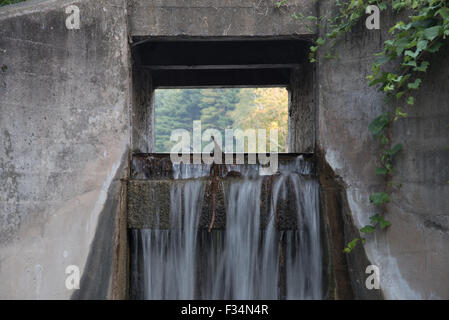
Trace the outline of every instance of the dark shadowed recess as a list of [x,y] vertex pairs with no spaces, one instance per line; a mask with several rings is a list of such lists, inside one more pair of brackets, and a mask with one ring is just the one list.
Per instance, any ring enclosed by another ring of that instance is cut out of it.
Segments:
[[183,40],[179,41],[147,39],[135,42],[133,46],[133,60],[141,68],[150,70],[152,75],[154,88],[162,87],[217,86],[280,86],[289,85],[291,70],[299,67],[307,58],[307,49],[310,45],[309,41],[299,40],[239,40],[235,41],[221,40]]
[[120,179],[128,163],[128,152],[122,156],[121,164],[114,177],[107,191],[107,197],[102,210],[99,216],[94,238],[91,245],[85,267],[80,280],[80,289],[74,291],[71,297],[72,300],[103,300],[109,298],[114,263],[116,258],[114,250],[115,244],[114,238],[116,231],[116,217],[120,212],[120,200],[122,188],[122,183]]

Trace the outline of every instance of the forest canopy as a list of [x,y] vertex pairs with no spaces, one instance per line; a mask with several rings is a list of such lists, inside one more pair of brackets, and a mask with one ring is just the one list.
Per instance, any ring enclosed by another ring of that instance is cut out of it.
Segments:
[[[183,129],[193,132],[193,121],[200,120],[202,131],[209,129],[218,129],[225,138],[224,129],[239,129],[243,130],[250,129],[267,129],[267,141],[270,129],[278,129],[278,139],[277,146],[278,152],[287,152],[288,116],[288,91],[284,88],[217,88],[212,89],[159,89],[155,91],[155,152],[169,152],[176,142],[170,140],[171,133],[176,129]],[[245,151],[253,152],[256,150],[248,150],[245,146]]]

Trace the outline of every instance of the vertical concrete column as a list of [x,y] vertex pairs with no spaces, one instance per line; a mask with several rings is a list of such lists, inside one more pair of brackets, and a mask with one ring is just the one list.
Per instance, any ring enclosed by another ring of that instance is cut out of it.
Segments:
[[140,152],[154,152],[154,109],[153,105],[154,89],[153,89],[151,73],[143,68],[139,68],[136,64],[133,68],[133,73],[132,77],[133,81],[133,97],[131,121],[132,133],[131,149],[133,153]]
[[314,67],[311,63],[305,63],[292,71],[289,89],[289,107],[288,152],[293,152],[306,153],[315,151],[315,106]]

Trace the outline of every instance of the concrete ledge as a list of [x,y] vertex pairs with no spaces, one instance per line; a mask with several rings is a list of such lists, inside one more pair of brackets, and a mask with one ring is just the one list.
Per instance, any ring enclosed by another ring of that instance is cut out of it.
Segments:
[[[166,229],[173,228],[170,224],[170,189],[176,185],[181,187],[184,193],[184,185],[192,181],[188,179],[183,180],[130,180],[128,183],[128,228],[133,228],[137,229],[142,228]],[[294,189],[291,187],[285,200],[279,199],[277,204],[275,217],[276,221],[276,225],[279,230],[286,230],[297,229],[297,212],[295,200],[295,196],[290,190]],[[226,204],[223,190],[227,190],[230,183],[237,183],[241,182],[242,178],[233,178],[219,178],[216,196],[216,213],[214,229],[224,229],[226,225]],[[270,218],[270,210],[272,198],[271,186],[276,176],[265,176],[262,181],[261,196],[260,227],[264,229]],[[212,218],[212,184],[210,178],[204,178],[199,180],[205,184],[205,192],[199,226],[202,229],[208,229]]]
[[129,9],[130,32],[132,36],[213,36],[217,37],[224,36],[234,36],[238,37],[251,36],[264,36],[269,35],[273,36],[292,35],[310,36],[315,34],[303,25],[292,18],[292,12],[302,13],[306,16],[315,15],[315,3],[311,0],[296,0],[288,1],[288,6],[277,8],[274,1],[244,0],[222,0],[218,1],[174,0],[167,1],[153,0],[129,0]]

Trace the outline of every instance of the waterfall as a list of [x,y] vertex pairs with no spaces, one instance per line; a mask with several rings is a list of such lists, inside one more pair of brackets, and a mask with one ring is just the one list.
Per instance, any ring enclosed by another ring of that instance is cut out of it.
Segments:
[[[280,165],[279,174],[272,177],[271,205],[263,212],[269,212],[265,222],[261,215],[261,197],[263,176],[259,174],[259,165],[228,166],[228,171],[240,171],[243,178],[234,180],[223,186],[226,208],[226,229],[209,231],[198,228],[205,192],[204,176],[208,176],[210,167],[205,165],[174,165],[174,180],[170,193],[170,228],[166,230],[148,229],[132,229],[131,289],[135,291],[134,298],[144,299],[322,299],[322,268],[318,192],[318,183],[310,174],[308,163],[299,158],[292,163]],[[286,201],[289,196],[296,209],[297,225],[288,230],[279,230],[276,226],[276,209],[280,201]]]

